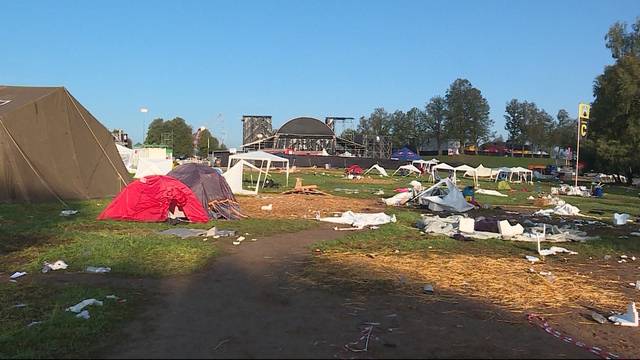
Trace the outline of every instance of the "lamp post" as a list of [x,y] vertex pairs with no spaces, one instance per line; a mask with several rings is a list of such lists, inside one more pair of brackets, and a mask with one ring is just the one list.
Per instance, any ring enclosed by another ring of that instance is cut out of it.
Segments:
[[263,134],[257,134],[258,142],[258,150],[260,150],[260,146],[262,138],[263,138]]
[[[146,117],[147,116],[143,115],[143,126],[142,139],[141,143],[144,145],[146,138],[145,134],[146,130]],[[148,108],[144,107],[142,107],[139,109],[140,113],[146,114],[147,112],[148,114]]]

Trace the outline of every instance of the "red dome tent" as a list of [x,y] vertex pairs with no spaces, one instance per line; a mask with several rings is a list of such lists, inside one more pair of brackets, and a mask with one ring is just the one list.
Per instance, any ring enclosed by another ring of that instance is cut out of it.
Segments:
[[98,217],[98,220],[122,220],[146,222],[162,222],[167,220],[170,211],[177,207],[191,222],[201,222],[205,223],[209,220],[208,215],[191,189],[177,179],[166,176],[148,176],[133,182],[123,189],[120,193]]

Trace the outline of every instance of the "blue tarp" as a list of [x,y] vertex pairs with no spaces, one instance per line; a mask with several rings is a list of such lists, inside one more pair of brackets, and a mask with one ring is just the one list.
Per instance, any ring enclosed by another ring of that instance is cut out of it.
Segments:
[[397,150],[391,154],[391,159],[395,159],[399,160],[406,161],[420,160],[422,158],[408,148],[404,146],[404,148]]

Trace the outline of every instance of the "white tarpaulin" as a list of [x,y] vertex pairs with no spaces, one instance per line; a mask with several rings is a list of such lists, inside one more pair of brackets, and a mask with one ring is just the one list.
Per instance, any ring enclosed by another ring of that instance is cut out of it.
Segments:
[[229,185],[233,193],[239,195],[257,195],[259,188],[259,183],[256,184],[256,188],[253,190],[247,190],[243,189],[244,169],[245,166],[257,171],[261,174],[262,170],[244,160],[240,160],[234,165],[230,168],[222,175],[225,179]]
[[132,165],[134,151],[133,150],[119,144],[116,144],[116,147],[126,168],[128,172],[134,172],[135,170]]
[[[428,208],[433,211],[444,211],[465,212],[473,209],[473,205],[469,204],[465,199],[461,191],[454,185],[450,179],[446,178],[418,195],[419,202],[423,205],[428,205]],[[435,191],[439,189],[442,184],[447,185],[447,195],[430,195]]]
[[140,158],[138,162],[136,173],[134,177],[137,179],[153,175],[165,175],[171,171],[173,167],[173,161],[170,159],[152,159]]
[[365,171],[363,175],[365,175],[374,170],[378,171],[379,174],[384,177],[388,177],[388,174],[384,168],[383,168],[377,164],[375,164]]
[[383,213],[356,213],[349,211],[342,213],[341,217],[316,217],[320,221],[341,224],[351,225],[356,228],[363,228],[366,226],[373,226],[386,224],[392,222],[396,222],[395,214],[390,216]]
[[553,214],[558,215],[562,215],[575,216],[579,215],[580,209],[574,206],[564,203],[566,204],[559,205],[552,209],[540,210],[532,214],[535,216],[549,216]]
[[478,189],[474,191],[476,192],[474,193],[481,194],[494,196],[503,197],[508,197],[508,195],[504,194],[501,193],[495,190]]
[[419,174],[420,176],[421,172],[419,169],[412,165],[402,165],[404,166],[400,166],[393,174],[394,175],[400,171],[403,170],[408,172],[408,174],[415,173]]
[[480,164],[479,166],[475,168],[476,174],[477,177],[481,177],[486,178],[486,177],[490,178],[492,174],[492,170],[491,168],[487,168]]
[[254,152],[240,153],[229,156],[228,160],[227,169],[231,168],[235,161],[240,161],[242,160],[255,163],[260,162],[259,168],[261,171],[258,176],[255,194],[257,194],[258,190],[257,188],[261,186],[260,183],[262,173],[264,172],[264,176],[262,179],[262,187],[264,187],[272,163],[278,163],[283,164],[286,168],[286,186],[288,186],[289,174],[290,170],[289,165],[289,160],[263,151],[252,151]]

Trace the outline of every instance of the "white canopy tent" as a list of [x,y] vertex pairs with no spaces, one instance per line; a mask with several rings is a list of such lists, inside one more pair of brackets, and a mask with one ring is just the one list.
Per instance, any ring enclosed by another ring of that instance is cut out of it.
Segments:
[[400,166],[392,175],[392,176],[399,172],[399,171],[404,170],[408,171],[409,174],[414,173],[416,173],[418,176],[421,175],[421,171],[419,169],[412,165],[402,165],[404,166]]
[[[522,167],[515,167],[510,169],[512,170],[510,181],[512,181],[511,177],[512,178],[515,173],[518,177],[518,182],[524,181],[525,182],[533,183],[533,171]],[[529,176],[529,177],[527,181],[527,176]]]
[[475,172],[477,177],[487,178],[491,178],[492,174],[492,170],[491,168],[487,168],[480,164],[479,166],[475,168]]
[[439,163],[439,161],[435,159],[429,160],[424,160],[420,159],[422,160],[416,160],[412,161],[412,165],[416,166],[417,167],[423,166],[424,167],[426,172],[430,172],[431,171],[431,167]]
[[375,164],[372,166],[363,173],[364,176],[373,170],[379,171],[378,172],[379,174],[384,177],[388,177],[389,176],[386,170],[377,164]]
[[262,180],[262,186],[263,188],[266,180],[272,163],[280,163],[286,166],[286,186],[288,186],[289,174],[289,160],[263,151],[252,151],[254,152],[242,153],[238,153],[229,156],[227,169],[230,169],[235,162],[242,160],[249,162],[260,162],[258,178],[257,181],[256,188],[260,187],[260,183],[261,177],[264,171],[264,177]]
[[134,153],[133,149],[131,149],[116,143],[116,147],[118,151],[125,166],[129,172],[134,172],[135,170],[132,165],[132,162]]
[[[259,174],[263,174],[265,172],[257,167],[246,161],[241,159],[224,173],[222,175],[225,179],[229,185],[231,189],[234,194],[243,195],[257,195],[259,190],[259,182],[256,183],[255,190],[246,190],[243,188],[244,170],[245,166],[250,168],[259,172]],[[266,179],[266,173],[265,176]]]
[[437,171],[443,170],[441,171],[454,171],[455,173],[455,168],[445,163],[441,163],[432,167],[431,170],[430,179],[428,180],[435,182],[437,173]]
[[512,172],[511,168],[507,167],[503,167],[496,169],[492,169],[492,173],[491,176],[492,180],[495,176],[495,181],[497,182],[500,177],[501,174],[508,174],[504,176],[510,177],[511,172]]
[[468,165],[463,165],[456,167],[454,170],[454,183],[457,183],[456,172],[460,172],[464,171],[464,172],[463,176],[467,176],[467,175],[472,177],[474,181],[474,186],[478,188],[478,178],[477,174],[476,169]]

